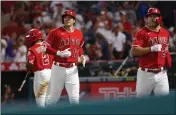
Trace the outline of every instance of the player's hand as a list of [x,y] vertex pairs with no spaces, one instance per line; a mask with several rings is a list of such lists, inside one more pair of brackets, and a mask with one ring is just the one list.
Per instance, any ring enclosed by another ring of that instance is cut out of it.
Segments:
[[85,67],[86,61],[86,59],[84,55],[82,55],[81,58],[83,66],[84,67]]
[[158,44],[151,46],[151,52],[157,52],[161,51],[162,47],[162,45],[161,44]]
[[45,45],[41,45],[40,48],[41,52],[44,53],[46,52],[46,46]]
[[68,51],[71,49],[69,48],[67,49],[66,49],[63,51],[57,51],[56,55],[62,57],[63,58],[67,58],[71,56],[71,51]]
[[78,62],[82,63],[83,65],[83,67],[85,67],[86,61],[86,59],[84,55],[82,55],[78,58]]

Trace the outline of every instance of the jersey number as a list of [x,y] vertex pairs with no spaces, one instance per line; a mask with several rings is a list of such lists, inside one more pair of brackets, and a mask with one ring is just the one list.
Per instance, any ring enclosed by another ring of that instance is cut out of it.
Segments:
[[79,49],[75,48],[74,47],[72,57],[75,58],[79,56]]
[[42,52],[42,61],[43,65],[49,65],[50,64],[49,55],[47,54],[43,54]]

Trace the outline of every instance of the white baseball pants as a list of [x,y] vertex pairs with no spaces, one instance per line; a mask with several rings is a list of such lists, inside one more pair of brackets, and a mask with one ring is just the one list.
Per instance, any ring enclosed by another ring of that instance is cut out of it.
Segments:
[[80,86],[78,74],[78,70],[77,66],[74,66],[70,68],[67,68],[59,66],[53,64],[51,72],[51,77],[47,93],[48,97],[47,101],[47,105],[56,104],[60,97],[63,89],[65,85],[65,87],[68,94],[70,104],[78,104],[79,102],[79,90]]
[[170,94],[169,93],[169,86],[167,72],[166,70],[162,70],[161,72],[157,73],[147,72],[140,69],[142,68],[139,68],[137,74],[137,80],[136,87],[137,97],[146,96],[148,96],[152,94],[153,92],[155,96],[166,95]]
[[45,69],[43,70],[34,72],[34,79],[33,88],[36,101],[37,105],[40,107],[45,107],[46,99],[46,93],[48,86],[49,81],[51,76],[51,69]]

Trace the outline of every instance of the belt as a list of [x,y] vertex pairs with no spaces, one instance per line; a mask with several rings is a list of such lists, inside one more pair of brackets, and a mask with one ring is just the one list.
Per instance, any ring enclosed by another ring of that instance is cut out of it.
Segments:
[[148,72],[157,73],[161,72],[164,68],[163,67],[159,68],[152,69],[139,67],[141,70]]
[[67,68],[70,68],[76,65],[75,63],[64,63],[54,62],[55,65]]

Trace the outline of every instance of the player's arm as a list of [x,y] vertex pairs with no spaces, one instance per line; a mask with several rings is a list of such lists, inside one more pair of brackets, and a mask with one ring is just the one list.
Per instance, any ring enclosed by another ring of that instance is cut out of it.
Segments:
[[135,56],[142,56],[148,54],[150,51],[150,47],[142,47],[144,43],[144,35],[141,34],[141,31],[138,31],[135,35],[134,39],[133,40],[132,47],[131,52],[132,50],[132,55]]
[[53,47],[55,40],[55,32],[53,29],[48,35],[46,39],[43,43],[41,47],[41,49],[43,53],[47,53],[52,55],[56,55],[57,50],[53,48]]
[[143,56],[148,54],[148,53],[157,51],[161,45],[159,46],[143,47],[145,43],[145,33],[141,31],[143,30],[138,30],[140,31],[136,32],[135,36],[133,40],[132,47],[131,52],[132,50],[132,55],[135,56]]
[[57,51],[56,49],[52,48],[50,44],[47,43],[49,42],[44,41],[41,47],[43,53],[51,54],[52,55],[56,55]]
[[160,52],[162,48],[162,45],[161,44],[158,44],[154,45],[150,47],[141,47],[138,45],[132,45],[132,55],[135,56],[143,56],[151,52]]
[[151,48],[149,47],[145,47],[145,48],[138,46],[132,46],[132,55],[135,56],[143,56],[149,53],[150,51],[151,53]]
[[84,46],[84,38],[82,38],[79,49],[79,53],[78,62],[83,64],[84,68],[85,67],[86,59],[84,55],[83,44]]
[[50,32],[46,39],[43,43],[41,47],[41,51],[44,53],[47,53],[53,55],[59,56],[65,58],[70,57],[71,53],[69,50],[70,49],[65,49],[64,51],[60,51],[54,48],[53,47],[55,43],[56,45],[55,37],[56,39],[56,35],[54,34],[56,34],[54,30]]
[[34,65],[35,60],[35,56],[33,52],[29,51],[28,52],[27,58],[26,67],[27,71],[32,71],[32,69]]

